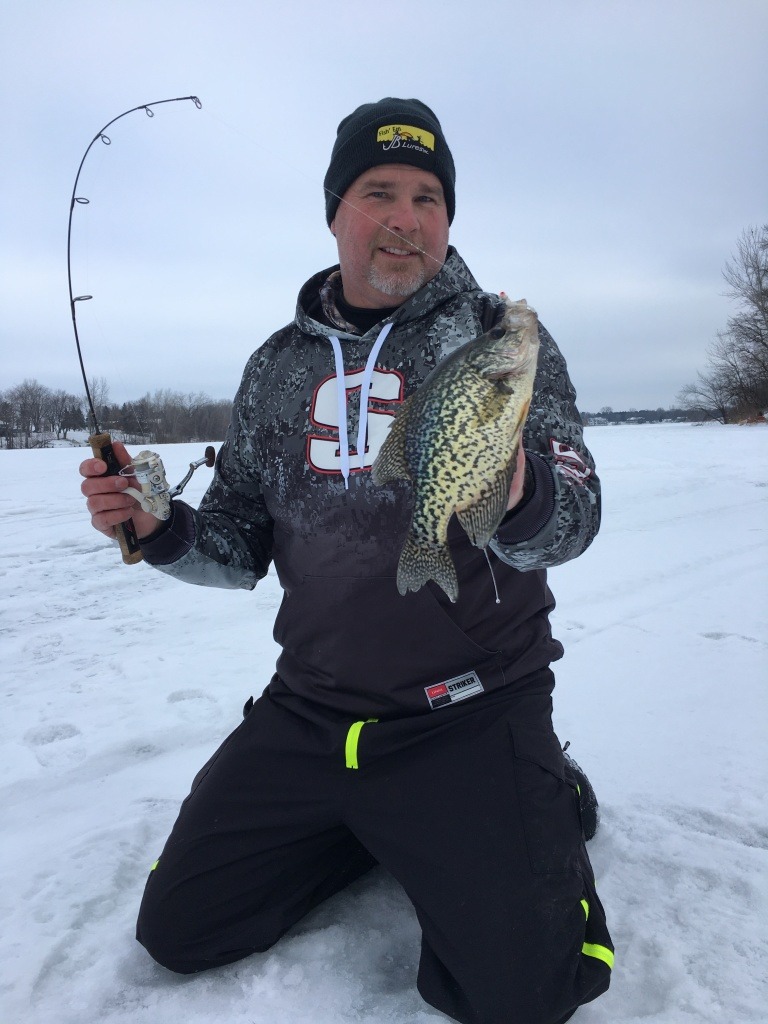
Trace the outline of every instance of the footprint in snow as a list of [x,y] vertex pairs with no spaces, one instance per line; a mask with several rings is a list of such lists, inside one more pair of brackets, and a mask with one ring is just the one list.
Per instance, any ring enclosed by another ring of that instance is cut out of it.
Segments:
[[741,634],[729,632],[710,631],[700,634],[704,638],[717,641],[733,638],[752,643],[762,643],[757,638]]
[[85,744],[79,729],[70,723],[50,723],[27,730],[24,739],[41,765],[46,768],[57,769],[65,769],[81,763],[86,757]]
[[63,638],[61,634],[53,633],[30,642],[26,643],[24,647],[24,653],[26,657],[35,662],[42,663],[47,663],[55,660],[60,653],[63,643]]
[[198,689],[184,689],[171,692],[167,698],[168,703],[174,706],[180,718],[192,722],[199,722],[205,720],[209,720],[213,717],[219,717],[220,713],[218,702],[203,691]]

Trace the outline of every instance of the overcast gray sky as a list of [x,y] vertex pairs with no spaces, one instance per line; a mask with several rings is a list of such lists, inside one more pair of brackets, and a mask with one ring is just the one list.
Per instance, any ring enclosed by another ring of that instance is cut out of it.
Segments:
[[720,273],[742,230],[768,220],[766,97],[768,93],[768,3],[763,0],[430,0],[283,2],[138,0],[0,0],[1,166],[0,290],[2,345],[0,390],[31,376],[52,388],[82,391],[69,312],[66,271],[66,231],[73,180],[85,148],[101,127],[128,108],[176,96],[198,95],[204,105],[172,103],[122,119],[109,132],[113,145],[95,144],[84,165],[73,227],[73,288],[94,300],[78,304],[78,322],[88,375],[108,379],[112,401],[125,401],[161,387],[231,399],[249,353],[293,315],[298,288],[312,273],[335,262],[335,247],[324,221],[322,182],[338,122],[357,105],[389,95],[420,98],[438,113],[457,165],[457,211],[451,238],[484,288],[527,298],[563,349],[583,409],[667,406],[705,363],[705,351],[734,309]]

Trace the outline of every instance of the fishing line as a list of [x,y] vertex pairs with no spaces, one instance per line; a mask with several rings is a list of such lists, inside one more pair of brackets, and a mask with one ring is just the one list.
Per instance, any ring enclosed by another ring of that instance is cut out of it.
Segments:
[[[392,236],[402,242],[410,249],[414,250],[441,267],[444,261],[437,258],[408,239],[389,228],[376,218],[364,211],[330,189],[324,186],[324,191],[372,222]],[[228,130],[244,139],[252,145],[255,145],[254,139],[246,133],[231,125],[206,107],[204,115],[216,121]],[[307,172],[303,172],[293,164],[292,171],[304,180],[311,181],[316,180]],[[365,129],[361,127],[355,133],[354,137]]]
[[[88,206],[90,199],[76,194],[81,173],[90,150],[97,141],[110,146],[113,140],[105,132],[116,122],[134,112],[143,110],[150,119],[155,116],[152,108],[164,104],[191,100],[198,109],[203,109],[200,99],[194,95],[167,99],[139,105],[124,112],[111,120],[98,131],[91,141],[81,160],[74,183],[70,204],[67,240],[67,266],[70,307],[77,352],[88,405],[92,434],[100,434],[98,418],[85,369],[77,322],[76,303],[92,299],[91,293],[74,296],[72,282],[72,265],[71,250],[73,215],[76,204]],[[366,211],[360,209],[332,190],[325,187],[325,191],[382,229],[409,249],[417,252],[440,267],[443,262],[414,242],[388,227]],[[213,112],[205,109],[205,114],[230,132],[255,145],[255,139]],[[305,179],[310,179],[309,173],[301,174],[294,164],[293,170]],[[141,432],[145,432],[138,416],[134,411],[134,415]],[[132,407],[133,401],[128,403]]]
[[495,602],[497,605],[501,603],[497,585],[493,568],[488,551],[488,547],[484,547],[483,549],[488,565],[493,583],[495,594]]

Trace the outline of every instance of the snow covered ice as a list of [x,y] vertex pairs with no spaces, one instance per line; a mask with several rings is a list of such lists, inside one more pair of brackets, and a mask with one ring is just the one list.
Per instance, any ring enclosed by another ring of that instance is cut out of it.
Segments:
[[[420,935],[409,902],[394,881],[379,869],[318,909],[270,951],[212,973],[180,978],[155,965],[132,936],[142,887],[196,771],[239,720],[244,701],[268,682],[277,652],[270,633],[281,592],[272,574],[251,594],[187,587],[144,566],[124,567],[115,547],[90,529],[76,465],[88,451],[58,449],[0,452],[3,485],[0,500],[3,844],[0,853],[0,1020],[5,1024],[426,1024],[447,1019],[423,1003],[414,988]],[[552,627],[567,649],[556,669],[555,718],[558,735],[589,774],[602,805],[602,826],[589,851],[618,952],[610,993],[576,1013],[577,1024],[736,1024],[768,1021],[768,839],[765,742],[768,669],[768,427],[668,425],[587,428],[604,487],[603,530],[583,557],[549,574],[558,604]],[[170,480],[175,483],[204,445],[159,446]],[[201,468],[184,494],[196,502],[211,476]]]

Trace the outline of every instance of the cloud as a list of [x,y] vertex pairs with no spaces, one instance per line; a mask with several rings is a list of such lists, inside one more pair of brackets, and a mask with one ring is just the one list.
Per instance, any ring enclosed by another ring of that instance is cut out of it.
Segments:
[[[704,351],[728,315],[719,271],[744,227],[765,220],[763,100],[768,83],[763,54],[768,12],[763,3],[555,0],[546,4],[393,2],[377,17],[360,5],[331,0],[321,10],[304,0],[279,10],[247,3],[75,2],[4,6],[0,31],[5,50],[1,73],[13,102],[5,104],[7,168],[0,259],[4,328],[3,381],[34,375],[51,386],[77,387],[77,364],[61,359],[70,325],[65,280],[66,219],[75,172],[87,144],[107,121],[136,104],[195,93],[205,105],[167,104],[150,119],[138,112],[112,126],[112,146],[94,145],[80,179],[91,205],[77,209],[73,245],[74,288],[95,294],[84,330],[91,359],[121,373],[131,398],[154,385],[228,396],[250,351],[290,317],[302,281],[335,258],[324,220],[321,185],[337,123],[357,103],[391,94],[421,97],[438,111],[459,169],[454,240],[483,286],[525,294],[559,337],[578,387],[592,405],[666,404],[703,363]],[[631,371],[612,356],[616,351],[632,353]]]

